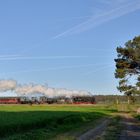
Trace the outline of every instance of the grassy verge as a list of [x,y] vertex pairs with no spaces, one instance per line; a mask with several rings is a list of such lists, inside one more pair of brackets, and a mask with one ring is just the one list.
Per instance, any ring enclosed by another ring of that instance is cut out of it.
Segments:
[[122,104],[118,104],[117,107],[118,111],[121,112],[132,113],[136,113],[138,108],[140,107],[140,104],[128,104],[124,103]]

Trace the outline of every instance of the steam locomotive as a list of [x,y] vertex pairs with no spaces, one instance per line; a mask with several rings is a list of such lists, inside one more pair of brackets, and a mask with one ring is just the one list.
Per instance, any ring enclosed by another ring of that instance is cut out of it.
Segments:
[[0,104],[95,104],[95,100],[94,96],[74,96],[70,98],[64,97],[59,97],[49,98],[45,96],[35,97],[29,97],[31,98],[24,96],[22,97],[0,97]]

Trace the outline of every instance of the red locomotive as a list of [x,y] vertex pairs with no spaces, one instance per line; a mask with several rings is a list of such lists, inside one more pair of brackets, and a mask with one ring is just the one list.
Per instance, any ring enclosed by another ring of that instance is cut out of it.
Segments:
[[16,97],[0,97],[0,104],[16,104],[20,103],[20,98]]
[[92,96],[74,96],[70,98],[62,97],[47,98],[46,96],[37,97],[33,97],[31,98],[27,97],[23,96],[25,97],[0,97],[0,104],[41,104],[45,103],[50,104],[95,104],[95,98]]
[[73,98],[72,96],[73,103],[76,104],[95,104],[95,98],[92,96],[74,96]]

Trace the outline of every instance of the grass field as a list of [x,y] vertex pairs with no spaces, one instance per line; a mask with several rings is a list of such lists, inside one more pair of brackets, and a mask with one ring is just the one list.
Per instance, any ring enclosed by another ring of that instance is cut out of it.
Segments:
[[0,128],[0,139],[9,140],[39,140],[52,139],[58,135],[61,134],[66,133],[70,131],[75,131],[79,130],[83,127],[81,126],[86,126],[86,124],[90,124],[92,121],[92,124],[96,123],[96,121],[104,117],[110,116],[111,114],[112,113],[116,111],[116,107],[112,106],[90,105],[83,105],[79,106],[71,105],[32,105],[34,106],[26,105],[1,105],[0,108],[0,121],[1,119]]

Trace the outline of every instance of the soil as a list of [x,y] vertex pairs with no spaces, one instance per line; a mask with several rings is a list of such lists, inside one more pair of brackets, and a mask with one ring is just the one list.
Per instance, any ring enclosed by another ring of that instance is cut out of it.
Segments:
[[124,129],[121,134],[119,138],[119,140],[140,140],[140,121],[139,121],[135,118],[130,115],[131,114],[125,113],[121,115],[123,119],[121,123],[123,124],[124,128]]
[[77,138],[76,140],[91,140],[92,138],[92,140],[96,139],[96,137],[102,134],[106,128],[110,121],[110,119],[107,119],[105,120],[99,125],[97,127],[86,132]]
[[[120,123],[122,124],[123,128],[122,132],[121,133],[118,137],[118,140],[140,140],[140,121],[139,121],[128,113],[121,113],[120,116],[122,117],[122,121]],[[91,129],[78,137],[76,140],[95,140],[98,136],[103,134],[103,133],[106,129],[110,121],[110,119],[107,119],[105,120],[99,125],[95,128],[93,129]]]

